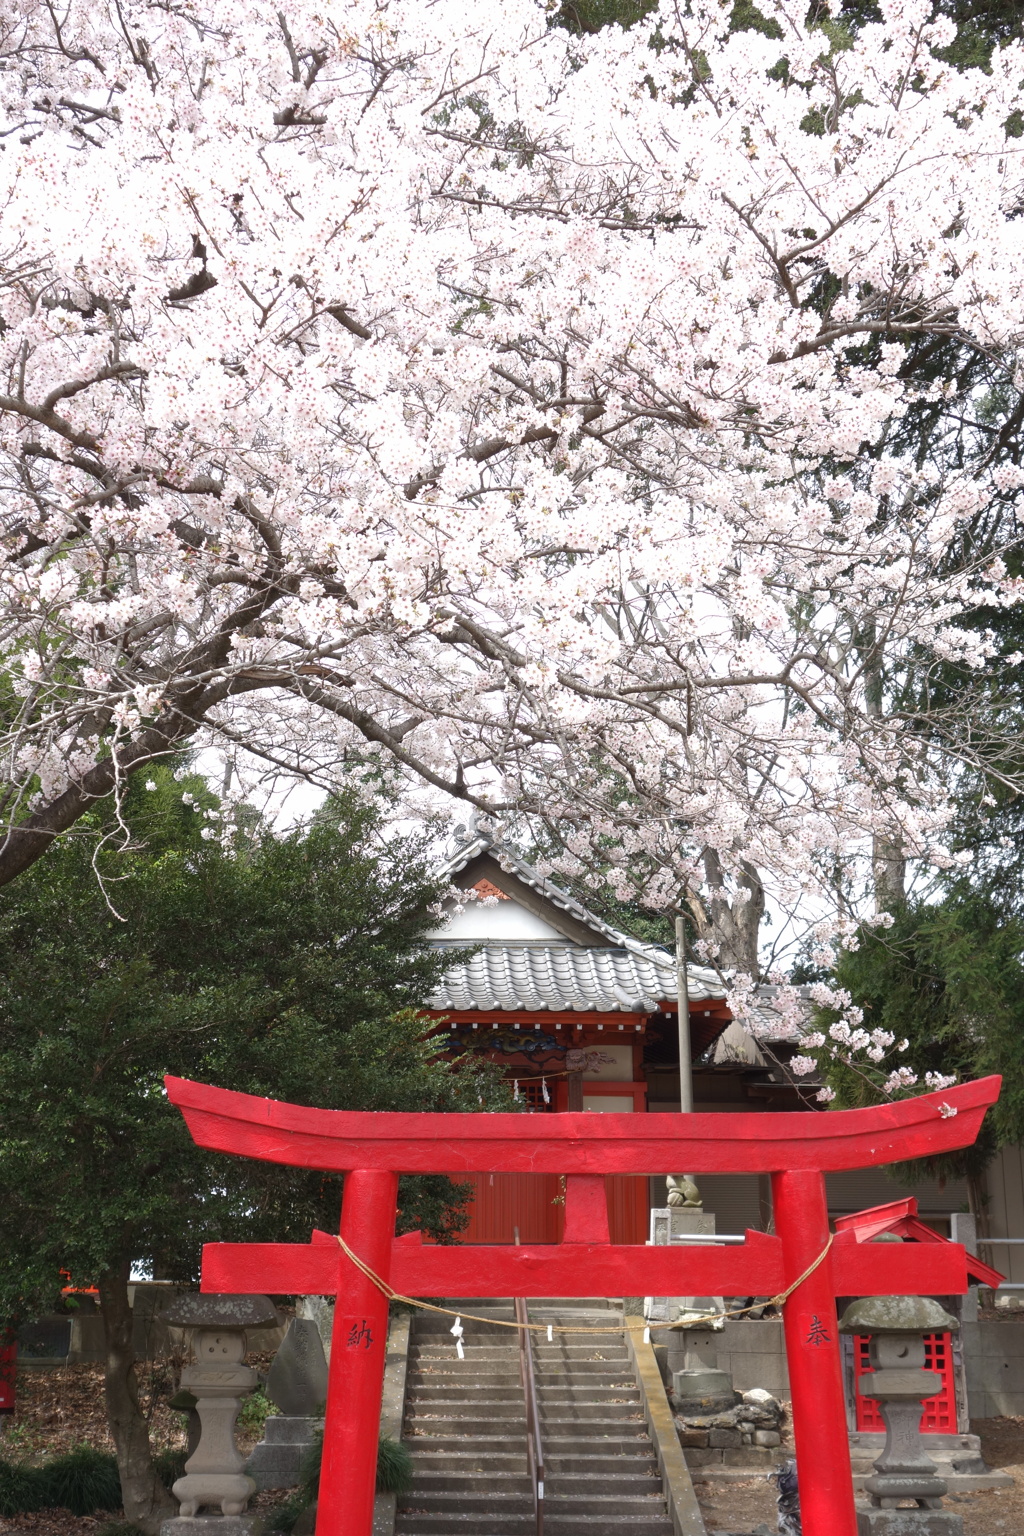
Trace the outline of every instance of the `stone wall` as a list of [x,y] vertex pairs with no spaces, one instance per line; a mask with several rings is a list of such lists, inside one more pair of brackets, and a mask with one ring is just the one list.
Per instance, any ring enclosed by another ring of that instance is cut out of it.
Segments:
[[[671,1384],[671,1371],[701,1365],[730,1372],[736,1390],[743,1392],[762,1387],[776,1397],[790,1397],[781,1319],[728,1319],[721,1331],[696,1329],[675,1333],[665,1329],[652,1330],[652,1339],[667,1386]],[[968,1322],[962,1326],[970,1416],[974,1418],[1024,1414],[1024,1319],[1020,1320]]]

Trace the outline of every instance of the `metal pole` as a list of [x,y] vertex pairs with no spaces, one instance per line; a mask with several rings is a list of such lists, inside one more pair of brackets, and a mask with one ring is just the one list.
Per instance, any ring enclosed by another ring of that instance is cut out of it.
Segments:
[[685,923],[682,913],[676,916],[675,926],[677,976],[677,1015],[679,1051],[680,1108],[683,1113],[693,1112],[693,1092],[688,984],[687,975]]

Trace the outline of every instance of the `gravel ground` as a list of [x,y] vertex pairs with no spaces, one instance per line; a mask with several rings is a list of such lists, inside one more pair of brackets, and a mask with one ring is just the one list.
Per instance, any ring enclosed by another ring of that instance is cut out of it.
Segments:
[[[1013,1488],[983,1492],[951,1494],[945,1505],[963,1517],[965,1536],[1019,1536],[1024,1532],[1024,1417],[973,1421],[971,1430],[981,1436],[983,1454],[990,1466],[1005,1471],[1016,1480]],[[709,1533],[722,1532],[750,1532],[761,1522],[774,1531],[776,1527],[774,1487],[762,1476],[726,1485],[696,1484],[696,1490]]]

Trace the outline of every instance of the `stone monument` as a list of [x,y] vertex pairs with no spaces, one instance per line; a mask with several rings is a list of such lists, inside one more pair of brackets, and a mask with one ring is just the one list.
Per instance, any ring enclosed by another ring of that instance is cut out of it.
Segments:
[[193,1329],[194,1363],[182,1371],[181,1391],[193,1394],[200,1425],[199,1441],[185,1465],[185,1475],[176,1481],[172,1491],[182,1507],[179,1517],[163,1522],[160,1536],[260,1536],[264,1526],[259,1517],[246,1514],[246,1507],[257,1486],[244,1472],[244,1461],[235,1443],[234,1428],[242,1398],[258,1384],[258,1374],[243,1363],[246,1346],[246,1330],[279,1321],[276,1309],[267,1297],[250,1295],[192,1295],[178,1298],[165,1315],[169,1323]]
[[[887,1432],[884,1447],[864,1485],[872,1506],[858,1511],[858,1536],[963,1536],[962,1517],[942,1508],[942,1499],[949,1489],[929,1457],[919,1428],[923,1400],[935,1394],[942,1385],[939,1373],[926,1370],[924,1334],[956,1330],[960,1325],[934,1299],[911,1296],[877,1296],[857,1301],[848,1306],[839,1324],[840,1332],[870,1336],[869,1357],[872,1370],[859,1377],[858,1392],[878,1401]],[[913,1500],[916,1508],[899,1508],[901,1502]]]
[[265,1389],[267,1395],[280,1411],[265,1420],[264,1438],[253,1450],[245,1469],[260,1490],[293,1487],[298,1483],[301,1458],[321,1429],[328,1384],[328,1367],[319,1329],[316,1320],[296,1316],[291,1323],[268,1373]]
[[[650,1216],[650,1245],[697,1245],[694,1240],[713,1239],[715,1232],[715,1217],[693,1201],[685,1204],[671,1203],[667,1207],[652,1209]],[[720,1329],[725,1325],[721,1320],[707,1321],[707,1314],[719,1314],[725,1309],[722,1297],[691,1296],[687,1297],[645,1297],[644,1316],[652,1326],[687,1328],[693,1326],[703,1329]],[[691,1180],[687,1182],[695,1191]]]

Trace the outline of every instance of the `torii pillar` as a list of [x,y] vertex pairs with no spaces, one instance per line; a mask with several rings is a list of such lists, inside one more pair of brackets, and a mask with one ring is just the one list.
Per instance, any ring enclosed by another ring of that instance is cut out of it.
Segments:
[[[857,1536],[835,1304],[836,1295],[963,1293],[968,1288],[964,1246],[869,1245],[854,1228],[829,1239],[824,1174],[954,1150],[974,1142],[986,1110],[997,1098],[1001,1079],[993,1077],[938,1093],[868,1109],[812,1114],[409,1114],[313,1110],[168,1077],[167,1095],[181,1108],[195,1141],[204,1147],[282,1164],[346,1173],[340,1235],[362,1262],[400,1294],[528,1297],[638,1294],[779,1295],[794,1287],[783,1308],[804,1536]],[[344,1253],[336,1236],[314,1231],[310,1244],[211,1244],[203,1250],[202,1290],[337,1295],[316,1536],[371,1536],[388,1304],[385,1295]],[[423,1246],[418,1233],[393,1236],[398,1173],[549,1172],[567,1175],[565,1232],[561,1244],[526,1247]],[[672,1170],[771,1173],[778,1235],[749,1232],[737,1247],[653,1247],[610,1244],[603,1186],[605,1174],[656,1174]]]

